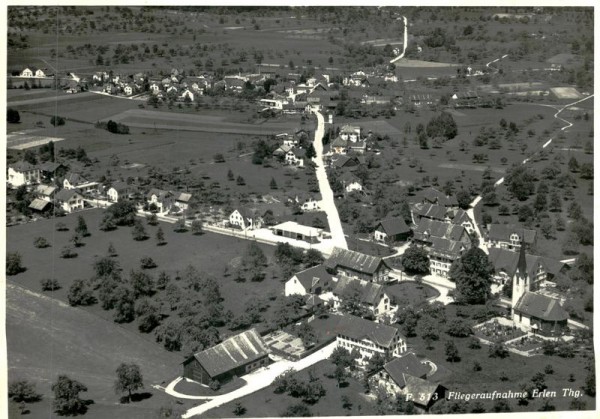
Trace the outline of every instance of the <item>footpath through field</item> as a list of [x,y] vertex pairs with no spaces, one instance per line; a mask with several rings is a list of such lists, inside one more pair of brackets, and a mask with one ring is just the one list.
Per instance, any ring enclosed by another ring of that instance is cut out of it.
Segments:
[[326,212],[327,216],[333,244],[338,247],[348,249],[348,247],[337,208],[335,204],[334,196],[329,183],[323,160],[323,145],[322,141],[324,134],[324,118],[320,112],[314,111],[318,121],[317,128],[315,132],[314,145],[316,156],[313,161],[316,165],[316,174],[322,199],[320,205],[322,210]]
[[408,36],[408,21],[406,17],[402,16],[404,24],[404,33],[403,50],[401,54],[389,61],[392,63],[392,64],[403,58],[405,54],[407,48]]
[[243,379],[248,383],[243,387],[223,395],[216,396],[209,401],[203,404],[190,409],[181,417],[188,418],[199,415],[209,410],[245,396],[267,387],[274,381],[276,377],[290,368],[299,371],[328,358],[337,346],[337,342],[333,342],[316,352],[298,361],[294,362],[285,360],[279,361],[245,376]]

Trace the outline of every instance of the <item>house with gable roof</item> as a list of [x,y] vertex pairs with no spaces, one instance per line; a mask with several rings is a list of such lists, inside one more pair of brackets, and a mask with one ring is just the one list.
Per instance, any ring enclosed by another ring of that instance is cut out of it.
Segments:
[[39,183],[41,179],[41,172],[38,166],[29,163],[25,161],[21,161],[8,165],[7,182],[11,188],[17,188],[23,185],[30,185]]
[[391,268],[384,259],[380,257],[368,255],[351,250],[334,247],[330,257],[326,260],[325,265],[328,269],[335,270],[340,275],[352,278],[375,282],[384,282],[388,281]]
[[253,211],[249,209],[244,207],[239,208],[234,210],[230,215],[228,221],[230,226],[236,226],[244,230],[248,230],[258,228],[260,228],[262,221],[260,217]]
[[342,306],[344,300],[348,298],[354,298],[354,293],[358,291],[359,304],[374,316],[380,316],[388,313],[393,310],[390,298],[386,293],[383,285],[373,282],[340,276],[335,283],[335,286],[332,291],[334,298],[334,308],[338,308]]
[[285,296],[289,296],[295,294],[303,296],[309,294],[319,295],[323,293],[331,291],[334,285],[333,277],[327,270],[324,265],[321,264],[296,273],[285,284]]
[[509,224],[490,224],[488,230],[488,247],[495,247],[518,251],[523,243],[528,250],[535,243],[537,232],[533,230],[521,228],[517,226]]
[[149,206],[155,206],[158,212],[162,213],[170,210],[173,205],[173,194],[169,191],[152,188],[146,196],[146,201]]
[[[556,278],[566,274],[570,268],[568,264],[557,260],[541,256],[533,255],[526,252],[526,265],[527,267],[532,289],[538,289],[538,284],[544,281],[552,281]],[[497,248],[489,248],[489,253],[488,258],[495,268],[494,281],[500,284],[505,284],[513,278],[516,272],[519,259],[520,252],[515,252],[507,249]]]
[[235,377],[239,377],[269,364],[269,352],[265,343],[255,329],[251,329],[228,338],[215,346],[194,354],[183,362],[183,377],[206,385],[216,381],[222,384],[227,382]]
[[373,238],[375,241],[382,242],[394,241],[394,242],[407,240],[412,235],[412,231],[408,226],[402,217],[390,217],[379,222],[376,226],[373,234]]
[[63,180],[63,189],[78,189],[82,193],[90,193],[94,191],[97,191],[99,183],[98,182],[90,181],[88,180],[79,173],[74,172],[70,172]]
[[116,202],[122,201],[128,198],[132,191],[132,187],[125,182],[119,182],[114,182],[107,192],[107,196],[109,201]]
[[56,194],[54,200],[56,207],[62,208],[65,212],[70,213],[75,211],[84,209],[84,202],[83,197],[77,190],[71,189],[63,189]]

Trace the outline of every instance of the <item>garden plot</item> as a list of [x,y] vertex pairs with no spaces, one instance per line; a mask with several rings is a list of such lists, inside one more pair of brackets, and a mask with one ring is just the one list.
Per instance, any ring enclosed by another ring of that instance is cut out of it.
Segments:
[[583,95],[576,89],[572,87],[554,87],[549,90],[559,99],[579,99],[583,97]]
[[66,138],[35,135],[32,135],[31,132],[36,130],[28,130],[24,131],[20,131],[11,133],[7,135],[7,148],[11,149],[20,150],[24,150],[29,148],[36,147],[52,142],[56,143],[64,140]]

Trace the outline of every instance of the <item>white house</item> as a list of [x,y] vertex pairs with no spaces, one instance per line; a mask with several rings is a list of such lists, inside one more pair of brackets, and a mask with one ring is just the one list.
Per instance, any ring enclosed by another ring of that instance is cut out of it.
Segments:
[[157,208],[158,212],[165,212],[169,211],[172,205],[172,193],[170,192],[154,188],[149,191],[146,197],[148,205],[153,205]]
[[125,95],[129,96],[133,95],[134,91],[134,86],[131,84],[126,84],[123,89]]
[[339,135],[342,139],[347,141],[356,142],[360,140],[361,129],[359,126],[349,125],[344,125],[340,130]]
[[177,207],[184,211],[186,211],[189,207],[189,203],[192,197],[192,194],[188,193],[181,192],[178,192],[174,193],[174,202]]
[[304,163],[304,158],[306,155],[306,150],[299,148],[295,148],[288,151],[285,155],[285,163],[290,165],[294,165],[299,167],[303,167]]
[[9,165],[8,169],[7,180],[8,183],[11,188],[17,188],[20,186],[40,183],[41,173],[40,169],[36,166],[24,161],[21,161],[14,164]]
[[76,191],[71,189],[64,189],[55,194],[55,205],[63,209],[65,212],[70,213],[75,211],[84,209],[84,203],[83,196]]
[[235,209],[230,215],[229,218],[229,224],[233,226],[237,226],[244,230],[248,230],[256,228],[260,228],[260,219],[253,214],[253,212],[245,208]]
[[82,193],[89,193],[97,190],[99,183],[86,180],[83,176],[77,173],[69,173],[63,181],[63,189],[78,189]]
[[266,108],[272,109],[281,110],[283,109],[284,101],[280,99],[262,99],[258,102]]
[[54,186],[49,185],[45,185],[39,184],[41,185],[37,185],[34,191],[35,196],[39,199],[41,199],[45,201],[50,202],[53,200],[55,195],[58,188]]
[[25,68],[20,74],[20,77],[25,77],[30,78],[34,76],[34,72],[29,68]]
[[339,308],[343,303],[346,298],[354,298],[355,293],[358,292],[360,304],[375,316],[380,316],[391,312],[394,308],[389,297],[385,292],[384,286],[380,284],[363,280],[340,276],[333,289],[334,301],[334,308]]
[[189,101],[193,102],[195,97],[193,92],[191,90],[187,89],[186,89],[180,94],[179,99],[180,100],[185,102],[187,97]]
[[117,202],[121,201],[127,197],[131,191],[130,185],[124,182],[116,182],[108,189],[107,194],[108,200],[112,202]]
[[339,179],[343,186],[345,191],[348,193],[356,191],[362,191],[363,189],[359,179],[351,173],[345,172]]
[[334,285],[333,276],[327,272],[326,268],[322,265],[317,265],[297,273],[285,283],[285,296],[295,295],[299,295],[303,296],[309,294],[319,295],[323,293],[331,291]]

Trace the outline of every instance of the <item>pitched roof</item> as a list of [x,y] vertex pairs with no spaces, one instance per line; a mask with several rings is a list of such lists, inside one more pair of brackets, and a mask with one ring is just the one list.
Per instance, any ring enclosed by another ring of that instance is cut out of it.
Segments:
[[48,172],[54,173],[60,166],[63,166],[59,163],[47,161],[42,163],[38,165],[38,168],[43,171]]
[[312,287],[318,283],[330,282],[331,284],[333,276],[327,272],[326,267],[322,265],[318,265],[299,272],[294,275],[306,290],[308,290]]
[[525,242],[527,244],[531,244],[535,241],[536,235],[536,231],[527,229],[521,228],[517,226],[509,224],[489,224],[488,236],[489,240],[498,241],[510,241],[510,237],[513,233],[518,235],[521,241]]
[[347,147],[348,143],[348,141],[338,136],[338,137],[335,138],[333,142],[331,142],[331,147]]
[[23,172],[30,171],[38,169],[38,167],[29,163],[25,161],[20,161],[13,164],[10,164],[9,167],[18,172]]
[[45,185],[41,184],[37,185],[34,191],[37,194],[47,196],[51,196],[57,189],[57,187],[49,185]]
[[331,325],[330,330],[337,335],[343,335],[358,340],[367,339],[382,347],[387,348],[391,346],[396,336],[402,336],[396,327],[367,320],[360,317],[349,315],[333,315],[333,314],[328,317],[332,319],[333,325]]
[[114,182],[111,187],[112,188],[116,190],[118,192],[122,192],[127,190],[130,189],[130,185],[129,185],[125,182],[117,181],[119,182]]
[[384,367],[385,370],[396,384],[401,388],[404,388],[406,384],[405,376],[408,375],[420,378],[425,378],[430,369],[427,366],[420,362],[414,353],[410,352],[385,364]]
[[171,195],[171,192],[155,188],[152,188],[148,193],[146,196],[151,199],[152,195],[156,195],[158,200],[164,199]]
[[430,255],[432,256],[448,258],[452,260],[457,259],[461,254],[462,250],[464,250],[464,243],[459,241],[450,240],[438,237],[431,237],[430,240],[432,244],[430,248]]
[[231,337],[221,343],[201,352],[194,354],[194,358],[198,361],[211,377],[214,377],[251,362],[268,355],[267,348],[259,335],[255,329],[252,329]]
[[185,202],[189,202],[192,197],[192,194],[188,193],[181,192],[177,192],[174,194],[175,196],[176,201]]
[[326,262],[326,266],[334,269],[339,266],[351,269],[355,271],[370,274],[374,274],[382,263],[387,267],[387,263],[382,258],[365,254],[350,250],[334,247],[330,257]]
[[420,397],[415,397],[412,401],[417,404],[424,406],[428,406],[431,400],[439,386],[439,384],[433,383],[423,379],[409,375],[405,375],[406,385],[406,392],[409,394],[418,394]]
[[50,203],[51,202],[37,198],[32,201],[28,207],[35,210],[42,211],[46,208],[46,206],[50,204]]
[[[359,164],[358,160],[354,157],[341,154],[333,154],[330,159],[332,165],[341,168],[346,166],[350,167],[351,166],[355,166]],[[347,141],[342,139],[339,137],[330,145],[333,147],[347,147]]]
[[361,181],[357,176],[350,172],[344,172],[338,179],[347,185],[349,184],[356,183],[361,184]]
[[410,232],[410,229],[402,217],[392,217],[383,220],[379,222],[377,226],[381,226],[384,232],[388,235],[394,236],[395,235]]
[[297,158],[304,158],[306,155],[306,149],[298,148],[294,148],[292,151]]
[[[519,259],[519,252],[517,252],[506,249],[490,247],[489,250],[489,260],[493,265],[497,273],[503,271],[510,277],[514,276],[516,271]],[[553,275],[557,275],[568,265],[560,261],[537,255],[525,254],[525,260],[527,272],[530,278],[534,278],[536,276],[538,267],[541,265],[542,269],[546,272]]]
[[72,197],[76,195],[80,195],[77,190],[73,189],[62,189],[62,190],[58,192],[55,196],[55,200],[57,201],[61,201],[65,202],[72,198]]
[[569,316],[560,304],[559,300],[553,298],[548,296],[533,292],[525,292],[514,307],[515,312],[522,313],[537,318],[548,321],[562,321],[567,320]]
[[76,185],[86,183],[88,182],[83,176],[78,173],[72,172],[65,177],[65,179],[72,185]]
[[460,209],[455,211],[451,221],[453,224],[457,224],[461,225],[464,223],[472,223],[471,219],[468,214],[465,210]]
[[436,203],[440,205],[447,206],[458,206],[458,202],[455,196],[448,196],[442,192],[434,188],[430,187],[422,192],[424,198],[431,203]]
[[342,126],[340,130],[340,133],[351,133],[349,134],[359,133],[360,131],[360,127],[356,125],[353,125],[347,124],[343,126]]
[[349,296],[355,288],[353,288],[360,285],[360,302],[374,306],[378,303],[385,292],[382,285],[372,282],[345,277],[341,276],[338,280],[334,289],[333,290],[333,294],[343,299]]
[[422,218],[414,231],[415,239],[420,240],[429,241],[431,237],[438,237],[456,241],[460,241],[460,240],[466,232],[465,228],[463,226],[439,221],[426,218]]
[[414,212],[420,217],[430,218],[436,220],[444,221],[446,218],[447,208],[441,205],[426,203],[422,204],[415,204],[413,207]]

